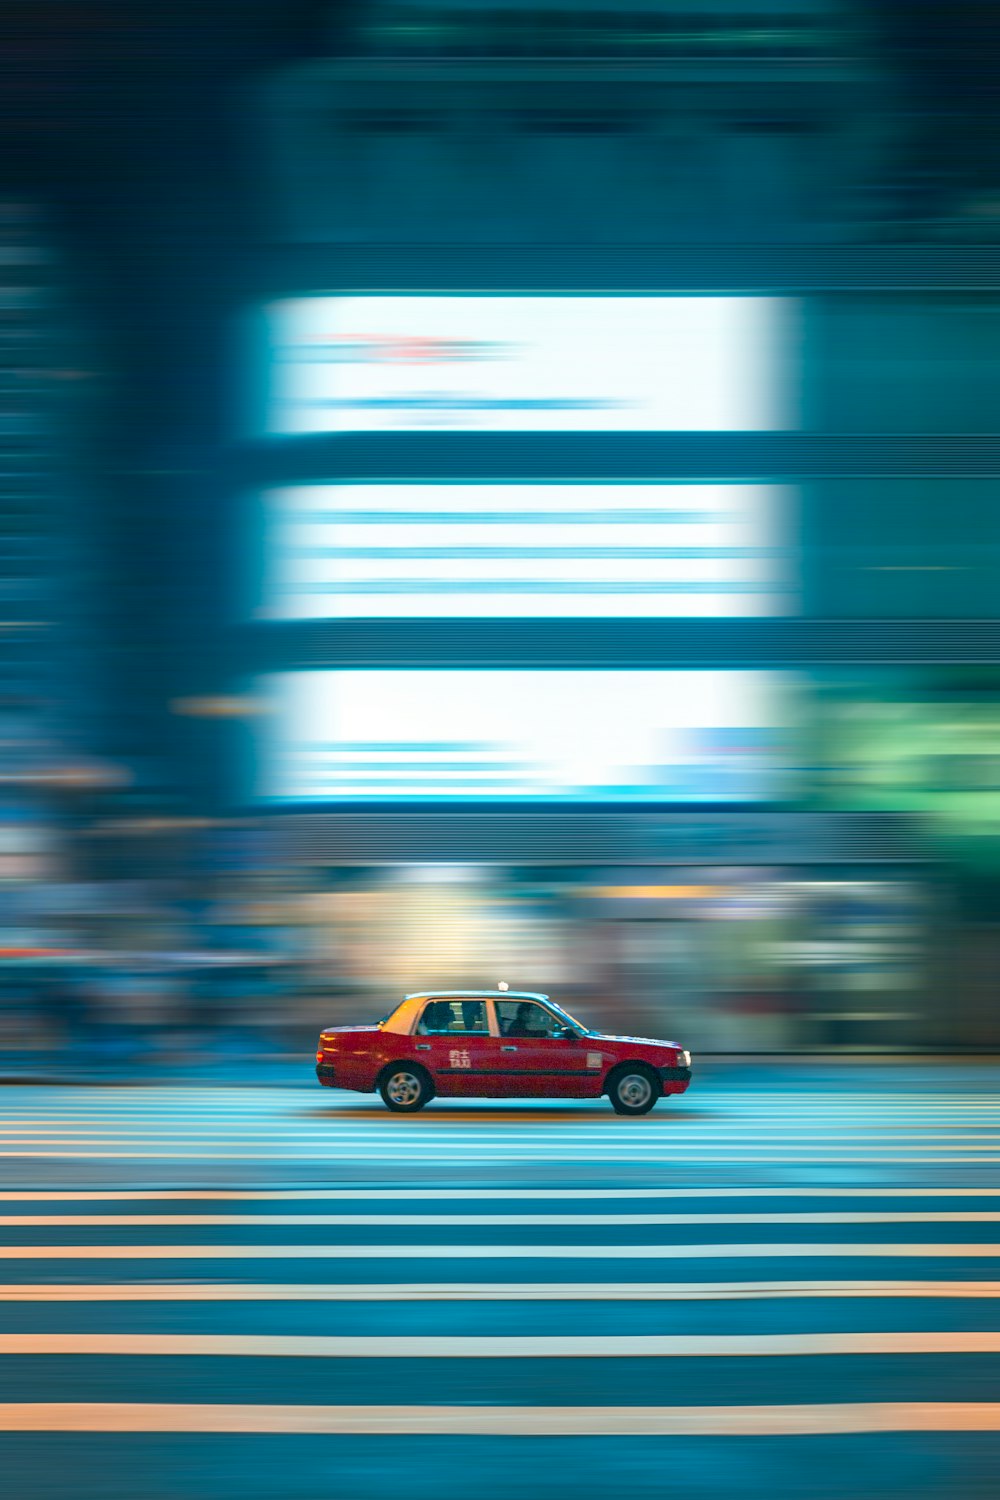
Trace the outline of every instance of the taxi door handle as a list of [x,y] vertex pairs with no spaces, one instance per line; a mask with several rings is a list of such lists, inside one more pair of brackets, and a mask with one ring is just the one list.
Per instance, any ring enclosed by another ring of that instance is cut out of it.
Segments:
[[505,1045],[501,1047],[501,1052],[515,1052],[518,1050],[516,1046],[512,1045]]
[[416,1044],[415,1050],[423,1050],[427,1051],[431,1050],[430,1044]]

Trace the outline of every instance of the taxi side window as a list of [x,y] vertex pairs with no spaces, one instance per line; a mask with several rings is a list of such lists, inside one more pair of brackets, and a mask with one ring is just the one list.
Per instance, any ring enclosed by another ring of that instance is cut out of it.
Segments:
[[426,1005],[417,1028],[418,1035],[453,1035],[488,1034],[488,1025],[485,1002],[481,1000],[465,1000],[458,999],[431,1001]]
[[562,1023],[546,1008],[536,1003],[515,1000],[498,1002],[496,1008],[501,1035],[512,1037],[551,1037],[561,1029]]

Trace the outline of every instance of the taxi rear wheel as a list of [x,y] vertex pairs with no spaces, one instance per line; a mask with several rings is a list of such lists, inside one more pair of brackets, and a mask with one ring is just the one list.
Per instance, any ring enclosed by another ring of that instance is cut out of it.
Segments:
[[396,1063],[388,1066],[381,1075],[378,1087],[382,1098],[387,1108],[395,1112],[415,1113],[425,1106],[433,1096],[433,1088],[429,1075],[418,1065],[407,1063]]
[[607,1090],[612,1106],[616,1113],[624,1115],[643,1115],[654,1107],[662,1092],[661,1081],[655,1072],[645,1064],[624,1064],[611,1074],[607,1083]]

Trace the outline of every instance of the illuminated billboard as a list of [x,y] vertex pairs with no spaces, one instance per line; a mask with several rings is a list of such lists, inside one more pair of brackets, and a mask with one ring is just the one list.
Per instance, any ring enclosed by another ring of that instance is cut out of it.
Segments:
[[381,670],[323,669],[277,673],[263,679],[255,793],[259,799],[278,802],[350,802],[387,800],[532,799],[560,802],[745,802],[776,799],[785,792],[780,756],[790,722],[789,683],[783,674],[755,671],[505,670]]
[[790,560],[791,492],[780,487],[747,485],[391,485],[304,486],[269,492],[263,500],[265,534],[263,580],[255,601],[257,618],[274,620],[363,618],[760,616],[793,613],[796,607]]
[[258,425],[273,434],[447,430],[492,431],[750,431],[795,428],[794,392],[795,304],[787,299],[755,296],[326,296],[299,297],[270,305],[263,312],[267,368],[266,409]]

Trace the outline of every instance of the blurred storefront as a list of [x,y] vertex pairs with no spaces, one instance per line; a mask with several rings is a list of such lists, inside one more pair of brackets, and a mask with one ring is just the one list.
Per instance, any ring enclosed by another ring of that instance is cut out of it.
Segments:
[[877,1051],[975,1044],[955,1006],[942,1013],[932,980],[949,921],[946,891],[917,870],[841,871],[819,878],[811,872],[754,865],[531,867],[407,863],[375,867],[314,868],[305,880],[311,888],[288,905],[304,958],[303,987],[320,997],[328,1021],[380,1013],[395,995],[424,987],[492,986],[502,980],[551,992],[584,1021],[639,1034],[681,1035],[701,1051],[733,1053],[847,1049]]

